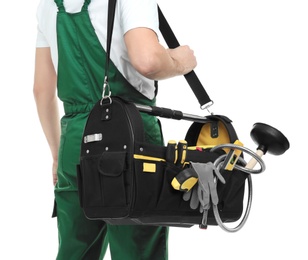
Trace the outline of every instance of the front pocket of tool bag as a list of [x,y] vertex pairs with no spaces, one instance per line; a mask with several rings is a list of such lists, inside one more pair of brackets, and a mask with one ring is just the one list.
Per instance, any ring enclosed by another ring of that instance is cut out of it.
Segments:
[[171,183],[172,183],[173,178],[176,177],[183,168],[178,167],[173,164],[169,163],[167,163],[163,176],[163,180],[159,198],[156,209],[163,214],[171,214],[171,216],[173,211],[176,215],[177,212],[187,211],[191,211],[189,204],[185,203],[186,202],[182,199],[183,195],[183,192],[174,189]]
[[135,186],[135,205],[134,209],[138,212],[140,216],[153,216],[157,215],[162,216],[171,216],[176,215],[180,212],[185,211],[192,211],[187,203],[182,199],[183,193],[174,189],[171,184],[173,178],[183,169],[178,167],[173,164],[160,161],[139,160],[135,159],[135,175],[136,179]]
[[126,165],[126,152],[105,152],[101,155],[90,157],[86,157],[82,158],[81,163],[83,195],[83,203],[84,207],[125,207],[127,204],[126,197],[124,176]]
[[158,201],[162,187],[164,170],[165,170],[165,162],[161,161],[156,161],[140,159],[134,159],[134,163],[135,171],[134,169],[135,179],[135,190],[134,188],[135,198],[134,209],[137,215],[142,216],[146,215],[154,210]]

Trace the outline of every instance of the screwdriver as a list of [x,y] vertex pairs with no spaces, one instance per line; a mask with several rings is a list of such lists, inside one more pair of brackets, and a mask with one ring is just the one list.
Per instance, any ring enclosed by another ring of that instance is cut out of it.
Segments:
[[175,164],[177,162],[178,158],[177,149],[177,145],[175,140],[171,140],[169,141],[168,142],[166,152],[166,160],[167,162]]
[[176,164],[177,166],[181,166],[183,167],[185,163],[187,150],[187,141],[185,140],[180,140],[177,146],[178,159],[177,160]]

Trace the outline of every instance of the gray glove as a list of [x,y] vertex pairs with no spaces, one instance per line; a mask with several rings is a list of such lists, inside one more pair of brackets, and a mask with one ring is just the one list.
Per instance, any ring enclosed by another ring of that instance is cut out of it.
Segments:
[[183,194],[183,200],[186,201],[190,201],[190,208],[195,210],[196,209],[197,209],[200,204],[198,196],[198,183],[196,183],[193,187],[193,188]]
[[198,183],[189,191],[183,194],[183,200],[188,201],[190,200],[190,207],[193,209],[197,209],[200,203],[200,213],[203,213],[202,225],[206,227],[208,209],[210,208],[211,204],[217,205],[219,200],[216,188],[217,184],[214,178],[215,174],[222,183],[226,183],[224,179],[212,162],[207,163],[191,163],[192,168],[194,169],[198,176]]

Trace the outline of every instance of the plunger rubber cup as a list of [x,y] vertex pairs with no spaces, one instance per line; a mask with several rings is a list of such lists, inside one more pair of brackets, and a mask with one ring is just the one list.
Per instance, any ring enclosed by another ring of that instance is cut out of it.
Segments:
[[[281,155],[287,150],[288,150],[290,145],[288,140],[280,131],[273,127],[269,125],[262,123],[255,123],[251,131],[250,135],[252,139],[258,146],[256,153],[259,157],[261,157],[268,152],[270,154],[277,155]],[[249,169],[253,169],[257,163],[256,159],[252,158],[247,164],[245,168]]]
[[261,150],[264,154],[267,152],[274,155],[279,155],[283,154],[286,150],[288,150],[290,145],[288,140],[280,131],[273,127],[269,125],[262,123],[255,123],[252,130],[251,131],[250,135],[252,139],[258,146],[257,150]]

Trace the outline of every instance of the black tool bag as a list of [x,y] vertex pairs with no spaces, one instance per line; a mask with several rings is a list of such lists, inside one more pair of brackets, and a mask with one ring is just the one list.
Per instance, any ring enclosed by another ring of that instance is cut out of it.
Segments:
[[[213,115],[196,120],[189,118],[194,122],[188,131],[185,139],[178,143],[172,142],[165,146],[159,146],[146,143],[144,135],[143,124],[140,113],[149,112],[137,105],[128,102],[118,97],[110,96],[110,90],[106,96],[105,88],[108,84],[108,73],[113,23],[116,1],[109,0],[105,81],[102,100],[96,104],[90,114],[84,130],[81,150],[80,163],[77,167],[80,202],[86,216],[90,219],[100,219],[112,224],[123,225],[128,224],[178,226],[190,226],[201,223],[204,218],[199,210],[191,209],[189,201],[183,200],[183,191],[176,190],[172,185],[174,178],[183,171],[189,168],[192,162],[198,162],[202,163],[213,162],[228,150],[219,149],[211,152],[212,147],[224,143],[232,143],[238,139],[230,120],[223,116]],[[239,219],[243,210],[243,200],[246,174],[237,170],[227,171],[222,169],[220,171],[227,184],[217,183],[217,191],[219,199],[218,207],[221,219],[225,222],[231,222]],[[203,109],[208,107],[212,102],[193,70],[185,77]],[[160,9],[158,7],[160,24],[160,29],[169,47],[174,48],[180,45]],[[187,116],[180,111],[151,107],[150,115],[179,119],[187,119]],[[207,216],[207,224],[213,225],[217,224],[211,208]]]
[[[174,148],[167,146],[159,146],[146,143],[144,137],[143,123],[139,111],[134,104],[117,97],[112,97],[111,101],[107,98],[102,104],[98,102],[90,113],[84,132],[81,152],[80,165],[78,165],[78,179],[80,202],[86,216],[90,219],[100,219],[116,225],[131,224],[163,225],[170,226],[190,226],[201,223],[202,215],[199,211],[191,209],[188,202],[183,200],[183,192],[173,188],[171,184],[173,178],[186,168],[190,166],[190,162],[200,162],[204,163],[215,160],[227,151],[222,150],[211,152],[210,148],[221,143],[233,143],[237,138],[236,134],[230,120],[226,117],[220,116],[209,116],[204,118],[204,122],[198,123],[194,121],[187,133],[185,151],[178,151],[177,157],[171,156]],[[236,170],[230,171],[220,170],[227,184],[217,183],[217,190],[219,198],[218,206],[222,220],[226,222],[231,222],[239,219],[243,210],[243,200],[246,174]],[[217,225],[213,213],[210,208],[208,218],[208,225]]]

